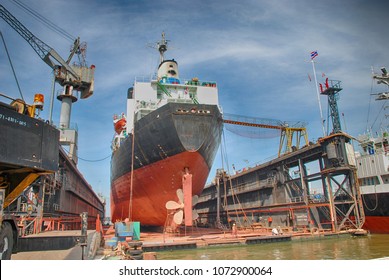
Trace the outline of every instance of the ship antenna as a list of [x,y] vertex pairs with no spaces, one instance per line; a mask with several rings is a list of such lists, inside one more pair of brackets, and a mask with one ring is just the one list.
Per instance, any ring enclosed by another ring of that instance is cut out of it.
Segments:
[[168,40],[165,39],[165,32],[162,32],[162,39],[158,42],[157,43],[158,50],[160,54],[160,62],[161,64],[164,60],[164,54],[167,50],[167,44]]

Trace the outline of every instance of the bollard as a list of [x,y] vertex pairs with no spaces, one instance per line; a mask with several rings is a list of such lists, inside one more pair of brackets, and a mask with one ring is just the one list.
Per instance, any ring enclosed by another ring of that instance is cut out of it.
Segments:
[[88,218],[88,214],[87,212],[83,212],[80,214],[81,220],[81,235],[84,239],[84,241],[80,244],[82,249],[82,254],[81,259],[84,260],[85,247],[87,246],[87,236]]

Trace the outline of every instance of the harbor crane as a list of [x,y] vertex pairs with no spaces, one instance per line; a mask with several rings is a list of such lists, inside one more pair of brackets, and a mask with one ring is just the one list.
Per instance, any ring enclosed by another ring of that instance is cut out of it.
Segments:
[[[60,143],[69,147],[69,151],[68,155],[76,165],[78,161],[77,152],[77,138],[78,140],[77,130],[70,128],[70,119],[72,103],[78,101],[78,96],[74,92],[80,92],[80,98],[83,99],[89,98],[93,93],[94,87],[94,75],[95,65],[87,66],[85,61],[86,43],[80,43],[80,38],[75,39],[67,60],[63,59],[54,49],[38,38],[7,10],[4,6],[0,4],[0,16],[6,22],[21,36],[25,39],[44,62],[54,70],[54,80],[63,87],[62,92],[57,95],[57,99],[61,101],[61,109],[59,126],[61,131],[60,138]],[[81,54],[83,60],[79,63],[70,65],[71,60],[75,54]],[[52,112],[54,91],[52,93],[49,116],[49,122],[52,123]],[[25,103],[21,99],[20,103]]]
[[291,152],[295,149],[299,149],[300,147],[301,138],[304,137],[305,143],[307,145],[309,145],[308,137],[307,132],[305,128],[306,124],[302,122],[297,122],[293,123],[280,121],[281,120],[260,118],[241,116],[232,114],[224,113],[223,116],[223,122],[229,124],[236,125],[259,128],[271,129],[280,131],[280,141],[278,153],[278,156]]
[[[22,245],[20,239],[22,232],[18,218],[9,206],[17,200],[39,177],[53,174],[59,171],[59,157],[61,153],[59,144],[70,145],[69,157],[75,164],[77,160],[76,153],[77,130],[69,129],[70,114],[72,103],[77,101],[78,96],[72,92],[80,92],[82,100],[93,95],[94,71],[95,66],[87,67],[85,60],[85,44],[80,42],[78,37],[74,42],[69,56],[66,61],[52,48],[35,36],[6,9],[0,3],[0,16],[16,31],[25,39],[44,62],[54,70],[54,76],[53,80],[63,86],[63,90],[57,97],[62,103],[60,121],[60,130],[44,120],[35,118],[35,109],[43,110],[43,94],[35,94],[33,105],[27,105],[24,100],[11,98],[3,94],[0,96],[13,100],[10,105],[0,101],[0,201],[0,260],[11,258],[11,254],[21,250]],[[41,209],[34,220],[34,225],[42,225],[43,212]],[[75,54],[82,56],[83,60],[80,64],[69,64]],[[41,226],[37,226],[38,232],[43,228]]]
[[89,97],[93,94],[94,74],[94,66],[87,67],[84,61],[78,65],[74,64],[70,66],[70,62],[74,55],[81,52],[83,44],[80,43],[80,38],[78,37],[74,42],[69,56],[67,60],[64,60],[54,49],[38,38],[17,19],[2,5],[0,3],[0,16],[6,22],[21,36],[26,40],[43,61],[55,71],[55,81],[59,83],[62,87],[71,86],[75,90],[81,92],[81,98],[84,99]]

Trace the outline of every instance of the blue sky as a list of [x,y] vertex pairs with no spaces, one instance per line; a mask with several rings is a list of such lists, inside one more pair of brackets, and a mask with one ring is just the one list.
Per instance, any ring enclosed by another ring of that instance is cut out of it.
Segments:
[[[358,136],[374,123],[373,130],[378,130],[384,111],[378,116],[384,101],[377,101],[369,94],[387,90],[381,85],[371,84],[371,66],[378,72],[380,67],[389,65],[387,52],[388,40],[385,27],[388,5],[379,0],[311,1],[304,0],[208,1],[167,1],[37,0],[23,2],[74,36],[88,43],[87,63],[96,65],[94,96],[73,104],[71,122],[77,124],[79,131],[79,168],[96,192],[101,192],[108,198],[109,194],[110,158],[98,162],[85,161],[105,158],[111,154],[110,144],[113,134],[112,116],[125,111],[127,89],[132,85],[136,76],[149,75],[155,71],[158,63],[158,52],[146,46],[160,39],[160,33],[164,30],[172,48],[165,55],[178,61],[181,78],[198,77],[205,80],[212,80],[218,83],[220,104],[226,113],[291,121],[308,121],[307,129],[310,141],[316,141],[322,134],[318,102],[314,82],[309,82],[308,73],[313,78],[312,65],[309,61],[310,52],[317,49],[319,56],[315,59],[318,82],[323,82],[325,78],[341,80],[343,88],[338,103],[340,112],[344,114],[342,121],[343,130],[354,136]],[[0,28],[6,41],[25,99],[31,103],[35,92],[45,93],[46,106],[41,116],[47,120],[51,85],[51,70],[22,38],[1,19]],[[225,146],[230,170],[233,163],[237,169],[257,163],[277,154],[279,138],[257,139],[240,137],[225,130]],[[67,59],[71,43],[27,14],[10,0],[1,0],[2,4],[35,35]],[[3,46],[0,47],[0,92],[18,99],[19,95]],[[222,167],[221,156],[218,152],[209,179],[214,177],[216,168]],[[56,99],[54,110],[54,122],[59,122],[60,104]],[[322,111],[327,115],[327,99],[321,96]]]

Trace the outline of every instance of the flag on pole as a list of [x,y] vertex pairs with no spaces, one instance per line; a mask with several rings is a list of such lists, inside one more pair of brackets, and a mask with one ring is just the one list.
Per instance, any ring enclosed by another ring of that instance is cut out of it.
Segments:
[[316,51],[312,51],[310,55],[312,61],[315,57],[319,56],[318,55],[318,52]]

